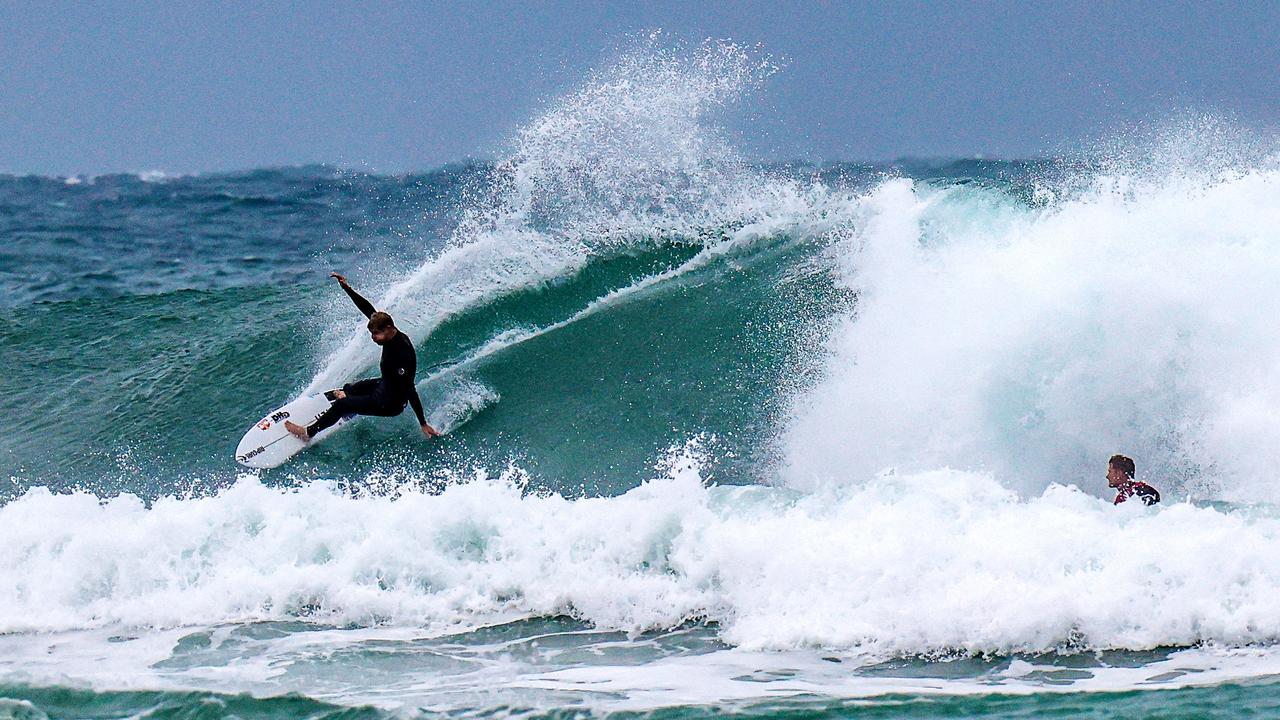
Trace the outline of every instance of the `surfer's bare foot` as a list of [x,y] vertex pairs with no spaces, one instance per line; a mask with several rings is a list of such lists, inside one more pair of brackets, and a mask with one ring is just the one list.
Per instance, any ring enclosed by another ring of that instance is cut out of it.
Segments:
[[285,420],[285,427],[289,432],[305,442],[309,441],[310,437],[307,433],[306,427],[297,424],[291,421]]

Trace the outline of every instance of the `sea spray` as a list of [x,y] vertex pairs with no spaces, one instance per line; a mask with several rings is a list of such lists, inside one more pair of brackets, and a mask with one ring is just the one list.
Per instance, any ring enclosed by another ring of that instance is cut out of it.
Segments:
[[1102,491],[1105,458],[1118,451],[1139,459],[1139,473],[1175,498],[1183,494],[1276,500],[1273,479],[1280,460],[1270,439],[1280,432],[1280,416],[1270,410],[1280,402],[1280,340],[1273,319],[1280,310],[1280,216],[1280,175],[1273,169],[1246,166],[1195,174],[1185,167],[1148,169],[1142,177],[1091,175],[1082,189],[1041,206],[1029,205],[1000,189],[893,180],[862,198],[863,216],[838,251],[839,274],[860,300],[831,338],[827,378],[797,400],[788,436],[788,480],[800,486],[863,480],[889,466],[912,472],[945,466],[991,472],[1008,486],[1034,493],[1055,481]]
[[[665,48],[655,37],[603,67],[518,132],[511,154],[496,165],[482,186],[469,194],[469,204],[443,250],[408,276],[394,283],[379,302],[421,341],[448,316],[518,289],[557,281],[580,270],[594,257],[658,243],[701,243],[718,241],[720,234],[705,231],[752,222],[766,213],[773,184],[749,168],[723,137],[711,114],[759,84],[774,68],[769,62],[734,44],[709,42],[693,50]],[[347,336],[307,388],[310,392],[339,383],[373,358],[362,338]],[[779,181],[777,189],[785,193],[789,183]]]

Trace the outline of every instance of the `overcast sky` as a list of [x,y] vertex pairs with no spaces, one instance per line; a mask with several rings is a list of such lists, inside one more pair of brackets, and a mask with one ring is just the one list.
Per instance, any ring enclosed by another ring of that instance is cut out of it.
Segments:
[[785,65],[742,112],[763,130],[748,142],[748,152],[778,158],[872,160],[909,156],[1036,156],[1138,122],[1155,122],[1180,110],[1209,111],[1255,128],[1275,128],[1280,120],[1280,2],[1187,3],[1093,2],[836,3],[790,2],[620,3],[186,3],[0,3],[0,172],[59,174],[154,170],[189,172],[322,162],[387,171],[426,169],[470,157],[491,157],[546,101],[576,84],[630,35],[658,28],[691,43],[710,36],[759,45]]

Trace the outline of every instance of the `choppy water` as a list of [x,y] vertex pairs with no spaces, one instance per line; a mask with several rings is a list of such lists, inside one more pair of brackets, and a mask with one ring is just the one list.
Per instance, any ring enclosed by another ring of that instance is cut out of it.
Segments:
[[[1183,120],[1076,161],[905,162],[889,165],[763,166],[742,160],[717,117],[772,70],[738,48],[712,45],[692,53],[652,49],[619,59],[529,121],[500,161],[390,178],[316,166],[188,177],[0,178],[0,503],[0,717],[379,717],[428,712],[468,715],[762,715],[1196,717],[1276,713],[1273,679],[1280,670],[1280,522],[1274,476],[1280,385],[1280,178],[1273,143],[1209,119]],[[249,422],[296,395],[376,372],[376,354],[356,312],[326,276],[334,268],[393,315],[418,346],[421,396],[444,438],[426,443],[408,418],[359,420],[279,470],[247,474],[231,452]],[[1159,508],[1109,504],[1102,465],[1123,450],[1167,498]]]

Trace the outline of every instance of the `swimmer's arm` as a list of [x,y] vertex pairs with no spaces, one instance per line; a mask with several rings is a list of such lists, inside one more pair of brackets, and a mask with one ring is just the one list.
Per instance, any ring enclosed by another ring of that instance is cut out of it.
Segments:
[[348,283],[346,277],[336,272],[331,272],[331,277],[335,278],[357,307],[366,317],[370,317],[376,310],[372,304],[356,292]]

